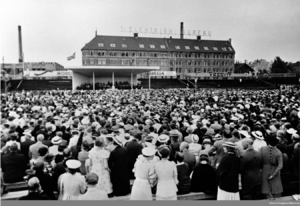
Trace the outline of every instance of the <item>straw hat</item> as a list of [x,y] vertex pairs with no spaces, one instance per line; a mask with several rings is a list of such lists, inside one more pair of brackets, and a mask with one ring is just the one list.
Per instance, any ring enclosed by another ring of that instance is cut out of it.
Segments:
[[262,132],[258,131],[253,131],[251,134],[257,139],[264,140],[264,138]]
[[112,137],[114,141],[115,142],[120,146],[123,146],[122,143],[120,136],[114,136]]
[[236,148],[236,144],[232,142],[228,141],[222,144],[222,145],[226,147]]
[[52,138],[51,143],[54,145],[58,145],[62,142],[62,138],[58,136],[54,136],[56,137]]
[[159,142],[164,143],[168,141],[169,141],[169,136],[164,134],[163,134],[159,136],[158,139]]

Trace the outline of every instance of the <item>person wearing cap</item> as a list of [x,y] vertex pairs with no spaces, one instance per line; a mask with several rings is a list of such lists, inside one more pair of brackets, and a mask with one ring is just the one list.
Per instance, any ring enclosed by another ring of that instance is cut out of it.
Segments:
[[278,140],[275,135],[272,135],[269,140],[269,145],[261,148],[260,152],[262,159],[263,164],[262,171],[262,185],[261,192],[264,196],[265,199],[271,199],[273,198],[280,197],[282,192],[283,192],[282,183],[281,181],[280,172],[283,167],[283,162],[282,153],[276,147],[277,142],[278,144]]
[[260,153],[254,150],[252,146],[253,144],[253,140],[249,138],[246,138],[242,140],[242,145],[245,152],[240,156],[241,163],[240,168],[241,177],[242,189],[242,199],[245,200],[258,200],[260,196],[261,180],[261,171],[262,159]]
[[99,182],[99,178],[97,174],[93,173],[88,173],[86,176],[86,183],[88,188],[86,193],[78,197],[78,200],[108,200],[108,196],[106,192],[98,188],[97,186]]
[[224,155],[221,160],[219,165],[217,167],[217,179],[218,185],[217,200],[240,200],[239,189],[239,173],[240,161],[235,152],[236,147],[235,143],[228,141],[227,141],[223,143],[223,145]]
[[44,140],[44,136],[43,134],[39,134],[37,137],[37,142],[29,147],[29,158],[32,160],[36,160],[39,156],[38,151],[41,147],[45,147],[47,148],[49,147],[45,145],[41,142]]
[[108,162],[107,162],[110,155],[110,152],[104,149],[104,138],[102,137],[97,137],[95,140],[95,144],[94,148],[91,149],[88,155],[89,161],[90,161],[89,166],[90,173],[96,173],[99,179],[98,183],[97,188],[104,191],[108,194],[112,194],[112,184],[110,178],[110,173],[108,166]]
[[111,151],[110,155],[108,159],[108,167],[111,172],[110,174],[111,178],[111,181],[113,189],[113,195],[116,196],[125,196],[129,194],[130,192],[130,176],[128,152],[126,148],[122,146],[122,141],[120,137],[118,136],[113,136],[114,146],[115,144],[115,149]]
[[157,183],[156,200],[177,200],[177,190],[178,192],[177,186],[178,182],[177,175],[177,170],[175,162],[171,161],[168,160],[170,155],[170,151],[169,149],[164,147],[159,150],[160,155],[162,160],[156,163],[155,163],[154,167],[155,173],[157,176]]
[[66,161],[67,172],[63,174],[59,177],[58,183],[59,191],[59,196],[58,200],[77,200],[79,196],[85,193],[87,189],[87,188],[84,176],[81,175],[78,171],[78,170],[81,165],[80,161],[72,159],[70,159]]
[[212,165],[213,161],[213,156],[209,156],[208,154],[212,147],[212,142],[210,138],[209,137],[207,138],[204,137],[203,142],[202,147],[198,154],[198,158],[199,156],[197,163],[196,161],[196,166],[199,162],[199,159],[201,155],[206,154],[204,155],[208,155],[208,164],[211,165]]
[[9,153],[5,155],[2,155],[1,160],[1,166],[3,174],[3,177],[4,183],[13,183],[20,182],[24,181],[25,171],[27,167],[26,161],[24,155],[18,153],[18,148],[17,144],[13,143],[12,143],[9,148]]
[[29,194],[28,194],[25,196],[20,197],[18,200],[53,200],[42,190],[39,179],[37,177],[33,177],[28,181],[27,185],[28,185]]
[[12,132],[14,133],[9,134],[9,138],[10,140],[6,142],[6,143],[3,149],[3,151],[5,147],[6,148],[10,147],[13,143],[17,145],[18,147],[19,152],[21,148],[21,146],[20,142],[16,141],[18,140],[18,136],[17,132]]
[[[71,148],[73,146],[77,145],[77,144],[79,137],[83,132],[84,131],[79,132],[79,130],[72,130],[71,133],[72,135],[69,141],[68,148]],[[84,130],[83,128],[80,129]]]
[[[199,159],[199,163],[197,163],[191,175],[191,192],[203,192],[206,194],[216,194],[217,192],[216,170],[210,165],[209,160],[209,156],[206,154],[200,154]],[[204,139],[203,144],[205,144],[205,140]]]
[[148,133],[150,134],[148,135],[153,137],[152,144],[155,145],[157,141],[158,137],[158,135],[155,131],[155,127],[151,126],[149,128],[150,133]]
[[153,187],[155,183],[155,180],[156,176],[154,170],[154,165],[151,161],[154,157],[156,151],[154,147],[146,147],[142,149],[142,155],[139,156],[136,161],[134,165],[133,172],[134,170],[135,179],[132,188],[130,198],[130,200],[152,200],[152,194],[151,187]]
[[253,148],[254,150],[259,152],[262,147],[267,146],[267,144],[264,140],[264,139],[263,135],[261,131],[255,131],[251,132],[251,133],[255,139],[253,143]]

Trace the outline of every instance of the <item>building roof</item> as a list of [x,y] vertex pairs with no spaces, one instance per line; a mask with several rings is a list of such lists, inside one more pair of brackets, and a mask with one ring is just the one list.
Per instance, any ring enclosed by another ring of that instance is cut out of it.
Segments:
[[142,37],[108,36],[97,35],[88,43],[81,50],[100,50],[137,51],[146,51],[167,52],[171,51],[176,52],[199,52],[218,53],[222,53],[235,54],[235,51],[229,41],[213,40],[201,40],[169,38],[158,38]]
[[248,71],[252,71],[253,73],[254,69],[247,64],[245,63],[238,63],[236,64],[235,65],[234,72],[236,72],[241,69],[241,68],[246,67],[250,70]]

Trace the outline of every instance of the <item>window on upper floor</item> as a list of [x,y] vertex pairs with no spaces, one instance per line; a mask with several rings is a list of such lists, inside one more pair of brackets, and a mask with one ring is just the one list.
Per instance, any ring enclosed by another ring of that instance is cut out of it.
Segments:
[[141,48],[144,48],[144,44],[139,44],[140,49]]
[[110,44],[110,47],[114,47],[113,48],[117,46],[114,44]]
[[104,47],[104,44],[102,43],[98,43],[98,47]]
[[227,51],[226,47],[223,47],[222,49],[223,51]]
[[214,50],[217,51],[218,51],[218,48],[217,47],[213,47]]
[[175,46],[176,49],[180,49],[180,46]]
[[190,50],[190,47],[189,46],[185,46],[185,48],[186,50]]
[[233,51],[231,47],[229,47],[227,48],[231,51]]
[[160,45],[161,49],[166,49],[166,46],[164,45]]
[[200,50],[199,46],[194,46],[195,50]]
[[122,44],[122,48],[127,48],[127,44]]
[[208,47],[204,47],[204,50],[209,50],[209,48]]
[[150,48],[155,49],[155,45],[150,45]]

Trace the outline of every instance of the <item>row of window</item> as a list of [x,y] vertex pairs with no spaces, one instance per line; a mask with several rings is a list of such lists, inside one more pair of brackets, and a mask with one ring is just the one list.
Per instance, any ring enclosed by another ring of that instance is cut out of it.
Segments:
[[[232,51],[234,50],[230,47],[222,47],[221,49],[224,51]],[[111,43],[109,44],[111,48],[115,48],[116,46],[116,44],[115,43]],[[160,49],[166,49],[166,45],[159,45]],[[144,49],[145,47],[145,45],[143,44],[139,44],[139,48]],[[152,44],[151,45],[150,43],[149,48],[154,49],[156,48],[156,46]],[[104,47],[104,43],[98,43],[98,47]],[[196,50],[200,50],[200,47],[198,46],[194,46],[195,51]],[[183,47],[187,50],[190,50],[190,46],[185,46]],[[127,44],[122,44],[122,48],[127,48]],[[176,44],[175,49],[181,49],[181,48],[178,44],[177,46]],[[213,47],[212,46],[213,50],[218,51],[218,48],[217,47]],[[209,47],[204,47],[203,46],[204,50],[209,50]]]
[[176,71],[176,73],[203,73],[218,72],[222,73],[227,72],[225,73],[229,72],[233,72],[234,69],[232,68],[192,68],[188,69],[180,68],[170,68],[170,71]]
[[235,55],[229,54],[213,54],[195,53],[175,52],[170,53],[164,52],[141,52],[113,51],[103,51],[89,50],[91,51],[84,50],[86,51],[82,51],[83,56],[101,56],[108,57],[106,56],[123,57],[161,57],[180,58],[218,58],[233,59]]
[[83,60],[83,64],[86,65],[131,65],[148,66],[152,65],[169,66],[177,66],[181,65],[196,66],[230,66],[234,64],[234,62],[232,61],[203,61],[183,60],[169,60],[161,59],[163,60],[151,59],[116,59],[96,58],[86,58],[84,59]]

